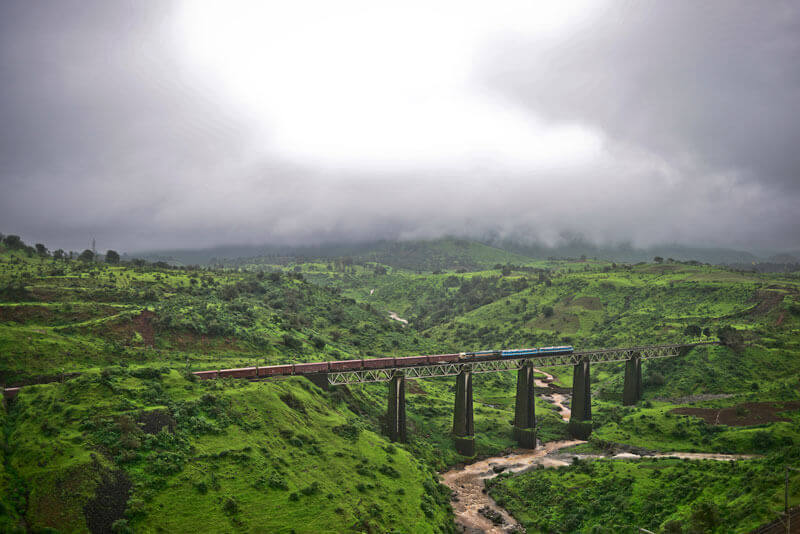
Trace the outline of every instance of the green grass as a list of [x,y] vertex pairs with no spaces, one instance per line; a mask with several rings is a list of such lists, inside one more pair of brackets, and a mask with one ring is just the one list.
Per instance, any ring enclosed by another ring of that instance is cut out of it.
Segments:
[[[265,383],[188,381],[175,371],[140,371],[118,368],[108,373],[87,375],[67,383],[30,387],[20,395],[11,416],[10,465],[29,486],[26,519],[32,529],[48,527],[78,532],[87,528],[82,507],[97,492],[100,479],[121,469],[133,483],[126,519],[136,532],[181,531],[225,532],[232,529],[265,532],[289,532],[291,524],[299,532],[332,532],[391,527],[403,531],[436,532],[449,530],[448,497],[436,482],[434,473],[406,450],[391,445],[385,438],[365,427],[346,406],[301,378]],[[133,422],[152,409],[170,413],[175,428],[151,434],[143,431]]]

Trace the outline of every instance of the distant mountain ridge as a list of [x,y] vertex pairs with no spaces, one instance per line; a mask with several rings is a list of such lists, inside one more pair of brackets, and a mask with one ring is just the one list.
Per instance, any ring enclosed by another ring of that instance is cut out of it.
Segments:
[[767,263],[779,265],[800,263],[794,253],[774,254],[768,257],[760,257],[750,252],[725,248],[705,248],[671,244],[640,248],[627,244],[604,246],[581,240],[576,240],[553,246],[536,243],[528,244],[507,240],[495,240],[481,241],[446,237],[432,240],[400,241],[382,241],[358,243],[332,243],[323,245],[294,247],[269,245],[258,246],[252,245],[227,246],[199,249],[148,251],[125,255],[155,261],[164,261],[177,264],[215,264],[280,263],[298,259],[306,260],[315,259],[325,260],[348,257],[356,261],[372,261],[401,268],[428,271],[459,268],[471,269],[509,263],[525,263],[533,260],[579,258],[583,257],[623,263],[635,263],[652,260],[657,257],[679,261],[694,261],[719,265],[733,265],[740,268],[761,263]]
[[644,248],[636,248],[629,244],[622,244],[615,246],[602,246],[580,240],[576,240],[564,244],[553,246],[538,244],[527,245],[511,241],[501,241],[493,244],[501,248],[536,258],[546,258],[550,257],[565,258],[575,258],[583,256],[618,262],[635,263],[643,261],[652,261],[654,257],[671,258],[678,261],[689,261],[693,260],[705,263],[717,264],[748,263],[761,261],[759,257],[749,252],[724,248],[712,248],[692,247],[675,244],[663,245]]

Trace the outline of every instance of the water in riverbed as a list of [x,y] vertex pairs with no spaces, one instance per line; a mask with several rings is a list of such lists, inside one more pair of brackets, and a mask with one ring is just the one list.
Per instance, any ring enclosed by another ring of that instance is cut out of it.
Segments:
[[[485,480],[495,477],[498,473],[508,471],[516,473],[525,472],[538,466],[553,467],[568,465],[574,457],[585,458],[599,458],[601,455],[578,455],[558,452],[561,449],[584,442],[579,440],[568,440],[547,443],[534,450],[518,450],[503,456],[488,458],[442,473],[442,482],[452,490],[454,499],[452,503],[457,523],[469,534],[500,534],[523,530],[510,514],[498,505],[485,491]],[[752,458],[747,455],[731,455],[708,453],[664,453],[645,456],[654,458],[667,457],[719,460],[734,460]],[[549,395],[564,420],[569,420],[570,410],[563,404],[570,396],[563,394],[553,393]],[[625,452],[614,457],[622,459],[635,459],[643,457]],[[553,376],[548,375],[545,379],[536,381],[536,386],[547,387]],[[502,518],[502,523],[496,524],[486,515]]]

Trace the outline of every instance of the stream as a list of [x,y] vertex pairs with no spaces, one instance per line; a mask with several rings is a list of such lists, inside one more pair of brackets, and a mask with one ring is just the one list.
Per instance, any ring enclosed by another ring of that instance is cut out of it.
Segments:
[[[483,459],[448,471],[441,475],[442,482],[453,491],[453,506],[456,523],[468,534],[501,534],[513,532],[524,532],[523,527],[504,509],[498,505],[485,491],[484,482],[502,472],[524,473],[541,465],[545,467],[556,467],[569,465],[573,458],[589,459],[607,457],[602,455],[559,453],[560,449],[586,442],[579,440],[566,440],[545,443],[534,450],[526,449],[515,450],[505,455]],[[751,459],[753,455],[731,455],[727,454],[674,452],[648,455],[642,456],[630,453],[617,454],[611,458],[627,459],[672,457],[694,459],[725,460]],[[564,420],[569,420],[571,410],[563,404],[569,399],[569,395],[553,392],[542,397],[553,403]],[[535,379],[535,386],[547,388],[553,380],[552,376],[537,369],[536,371],[545,375],[545,379]],[[501,524],[496,524],[486,515],[502,518]]]

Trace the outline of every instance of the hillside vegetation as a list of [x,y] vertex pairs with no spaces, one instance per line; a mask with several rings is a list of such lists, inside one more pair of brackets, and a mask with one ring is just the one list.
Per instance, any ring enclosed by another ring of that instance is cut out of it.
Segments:
[[[624,450],[733,452],[767,455],[765,460],[744,460],[733,476],[710,464],[643,460],[638,465],[612,460],[498,479],[491,490],[530,530],[571,532],[602,524],[630,528],[650,513],[650,529],[694,528],[693,518],[704,505],[718,518],[709,531],[741,531],[774,518],[782,503],[782,481],[775,464],[796,462],[800,443],[800,334],[800,279],[797,275],[741,273],[707,265],[671,262],[623,265],[591,260],[538,260],[471,243],[445,240],[424,246],[386,245],[379,254],[340,258],[250,259],[233,268],[175,267],[138,261],[115,263],[60,258],[23,246],[0,246],[0,384],[29,385],[0,414],[4,431],[0,480],[0,530],[116,531],[309,532],[373,531],[446,532],[454,530],[447,489],[439,484],[435,472],[465,460],[454,451],[451,435],[454,380],[446,378],[407,382],[409,444],[390,444],[381,434],[386,404],[386,384],[368,384],[323,391],[300,378],[253,383],[242,381],[195,382],[189,371],[240,366],[558,344],[587,348],[724,339],[724,346],[697,348],[682,357],[644,362],[645,398],[635,406],[621,407],[622,363],[592,366],[593,435],[576,450],[595,454]],[[513,447],[514,373],[495,373],[474,377],[476,447],[479,455],[495,455]],[[723,496],[757,479],[759,490],[740,497],[747,514],[705,494],[684,494],[679,489],[691,481],[711,484]],[[550,403],[538,396],[539,439],[546,441],[566,438],[566,426]],[[615,501],[620,514],[585,504],[580,524],[558,511],[575,499],[583,503]],[[661,470],[664,507],[655,515],[638,504],[653,498],[649,474]],[[531,488],[547,485],[565,494],[563,500],[539,501],[529,495]],[[546,368],[562,387],[571,387],[571,367]],[[586,470],[597,469],[597,483],[585,483]],[[391,311],[408,320],[408,326],[389,317]],[[800,503],[795,476],[793,502]],[[617,487],[604,481],[632,480]]]

